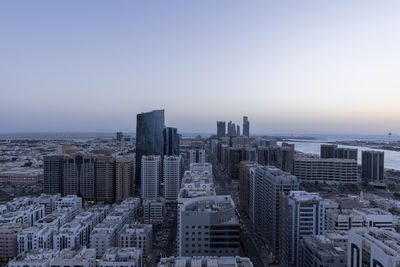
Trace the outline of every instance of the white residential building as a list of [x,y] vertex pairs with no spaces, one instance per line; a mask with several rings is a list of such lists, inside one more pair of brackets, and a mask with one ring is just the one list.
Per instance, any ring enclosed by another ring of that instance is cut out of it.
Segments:
[[45,209],[44,205],[34,204],[26,206],[24,206],[20,207],[17,211],[9,212],[0,215],[0,224],[5,223],[12,223],[16,224],[19,223],[27,225],[29,227],[34,225],[36,221],[40,220],[41,219],[45,216]]
[[19,254],[33,250],[46,249],[51,249],[53,240],[53,230],[51,227],[44,225],[34,226],[25,229],[18,233],[17,237],[18,247],[18,252]]
[[143,200],[143,218],[145,222],[162,222],[164,218],[166,211],[165,199],[161,197],[159,197],[155,199],[149,199]]
[[56,212],[57,211],[62,212],[67,214],[67,220],[68,222],[74,219],[75,216],[79,213],[82,208],[82,198],[79,197],[75,195],[67,195],[69,196],[62,197],[56,200],[55,205]]
[[131,247],[123,248],[115,247],[107,250],[107,251],[103,256],[99,262],[97,267],[142,267],[142,253],[141,249],[133,248],[135,247]]
[[358,214],[363,217],[364,221],[364,226],[367,227],[373,227],[391,230],[393,226],[393,216],[390,212],[377,208],[363,208],[359,209],[354,209],[354,213]]
[[154,199],[159,196],[160,178],[161,161],[160,156],[156,155],[151,155],[149,156],[142,156],[141,163],[141,193],[142,199]]
[[20,254],[13,259],[13,260],[9,262],[7,266],[10,267],[50,267],[51,260],[59,254],[59,250],[49,249],[41,249],[39,250],[33,250],[29,252],[25,252]]
[[186,199],[179,207],[177,236],[178,246],[178,255],[183,256],[231,256],[238,255],[239,251],[239,235],[240,229],[239,224],[235,215],[235,205],[230,195],[220,195],[218,196],[208,196]]
[[280,257],[280,266],[301,266],[299,260],[299,248],[301,237],[312,235],[320,235],[324,234],[325,203],[318,193],[311,193],[303,191],[291,191],[288,196],[281,195],[282,206],[281,209],[280,219],[282,227],[280,229],[280,249],[279,253]]
[[167,202],[172,202],[177,201],[179,191],[180,187],[181,173],[181,166],[182,156],[169,156],[165,155],[163,162],[164,166],[163,170],[164,186],[164,197]]
[[348,249],[347,254],[347,266],[352,267],[361,267],[365,266],[382,267],[396,267],[400,266],[400,246],[399,242],[400,238],[400,234],[396,233],[397,232],[382,229],[372,228],[355,228],[349,231]]
[[35,203],[46,206],[45,207],[45,215],[51,214],[54,210],[55,212],[55,204],[56,200],[60,198],[60,194],[52,195],[46,194],[42,194],[38,197],[34,197],[33,200]]
[[54,258],[52,260],[49,267],[70,267],[74,266],[85,267],[96,267],[96,252],[94,249],[90,249],[83,246],[84,247],[78,247],[74,249],[67,248],[63,250]]
[[81,246],[85,246],[88,244],[89,230],[90,225],[76,222],[71,222],[62,226],[57,234],[54,234],[53,241],[53,248],[61,250],[67,248],[73,248]]
[[137,223],[133,224],[126,224],[123,228],[119,234],[118,241],[118,247],[134,247],[142,249],[143,254],[144,258],[151,254],[151,248],[152,244],[153,232],[152,224],[142,224]]
[[53,233],[58,231],[60,227],[67,223],[68,219],[67,215],[68,214],[55,211],[55,212],[44,217],[36,222],[35,225],[40,226],[47,226],[51,228],[53,232]]
[[189,171],[185,171],[181,184],[181,188],[178,195],[179,201],[180,203],[185,199],[198,197],[203,196],[212,196],[216,195],[216,193],[212,175],[212,172],[208,166],[208,164],[203,165],[203,163],[200,168],[200,166],[191,164],[191,168]]
[[249,258],[239,257],[240,256],[228,257],[202,256],[204,257],[177,257],[161,258],[161,259],[157,266],[160,267],[253,267],[253,263],[251,262]]
[[101,223],[97,224],[93,230],[90,236],[90,247],[96,249],[96,257],[101,258],[108,248],[115,247],[117,242],[118,233],[127,222],[128,218],[127,214],[121,214],[113,212],[109,214],[105,220]]

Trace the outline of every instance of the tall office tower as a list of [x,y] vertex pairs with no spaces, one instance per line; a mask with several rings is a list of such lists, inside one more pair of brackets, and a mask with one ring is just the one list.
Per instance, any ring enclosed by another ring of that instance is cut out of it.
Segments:
[[258,163],[262,165],[268,165],[272,166],[279,167],[279,158],[280,152],[279,154],[280,147],[278,146],[273,146],[269,147],[258,147]]
[[281,223],[280,234],[280,250],[279,254],[280,258],[280,266],[296,266],[301,267],[300,258],[300,240],[305,236],[316,235],[320,235],[324,234],[325,202],[318,193],[310,193],[303,191],[291,191],[288,196],[281,195],[281,202],[280,219]]
[[95,201],[95,159],[91,155],[79,154],[74,155],[65,155],[64,159],[63,168],[63,196],[70,195],[77,195],[83,198],[84,201]]
[[249,137],[250,135],[250,124],[247,116],[244,116],[243,119],[243,136]]
[[236,136],[239,137],[240,135],[240,127],[238,124],[236,127],[237,131],[236,129]]
[[164,155],[179,155],[179,136],[177,132],[177,128],[167,127],[163,130],[164,146]]
[[237,136],[236,130],[236,126],[235,123],[232,123],[232,131],[231,129],[232,135],[233,137]]
[[281,194],[289,194],[290,191],[298,190],[299,185],[296,177],[277,168],[264,166],[255,167],[255,183],[254,187],[255,191],[254,200],[254,219],[257,230],[259,231],[263,239],[268,245],[275,258],[279,258],[279,232],[282,231],[280,223],[280,204],[279,199]]
[[198,197],[184,200],[179,206],[178,225],[178,235],[177,239],[179,256],[234,256],[239,255],[239,246],[240,226],[235,215],[235,205],[230,195],[220,195],[216,196],[210,196]]
[[205,150],[203,149],[191,149],[190,152],[190,164],[193,163],[205,163]]
[[60,155],[54,155],[52,156],[44,156],[44,164],[43,162],[44,170],[44,187],[43,189],[44,193],[49,194],[53,194],[62,193],[63,163],[63,161],[64,157]]
[[177,200],[178,195],[180,187],[181,169],[181,160],[182,160],[181,156],[164,156],[163,165],[164,169],[163,167],[164,191],[164,198],[165,198],[167,202],[172,202]]
[[239,196],[241,208],[248,214],[249,212],[249,199],[250,169],[256,167],[257,163],[253,161],[241,161],[240,164],[240,168],[239,181],[240,179],[239,186]]
[[361,267],[365,266],[382,267],[395,267],[400,266],[400,244],[399,246],[400,235],[394,231],[377,229],[378,228],[355,228],[349,231],[347,252],[347,266],[352,267]]
[[154,199],[159,196],[160,176],[161,163],[161,159],[159,155],[150,155],[148,156],[142,156],[141,165],[141,197],[144,199]]
[[121,132],[117,132],[116,135],[116,140],[118,141],[122,141],[123,139],[123,133]]
[[222,138],[226,136],[226,122],[224,121],[217,121],[217,135],[218,139]]
[[149,112],[145,113],[137,114],[136,137],[136,183],[140,185],[141,166],[141,162],[142,156],[147,155],[163,155],[164,146],[163,141],[163,131],[165,127],[164,110],[156,110]]
[[362,151],[362,171],[361,178],[364,183],[375,182],[383,182],[384,180],[384,152],[382,151]]
[[227,137],[231,137],[232,135],[232,121],[229,121],[227,127]]
[[135,171],[135,158],[134,157],[130,158],[116,158],[115,177],[115,193],[116,201],[119,202],[124,200],[129,197],[133,196],[135,191],[134,175]]
[[336,154],[337,145],[327,144],[321,144],[320,149],[320,157],[323,158],[335,158],[337,157]]
[[98,156],[95,160],[95,164],[96,182],[95,186],[96,190],[95,194],[96,196],[96,201],[99,202],[113,203],[115,198],[114,192],[114,184],[115,162],[115,158],[107,156]]
[[290,146],[283,146],[279,148],[278,153],[278,167],[284,171],[288,172],[293,174],[294,170],[294,158],[295,152],[294,147]]
[[228,150],[228,154],[227,165],[228,173],[231,177],[233,179],[239,179],[240,162],[244,160],[245,160],[246,151],[243,148],[239,147],[229,147]]

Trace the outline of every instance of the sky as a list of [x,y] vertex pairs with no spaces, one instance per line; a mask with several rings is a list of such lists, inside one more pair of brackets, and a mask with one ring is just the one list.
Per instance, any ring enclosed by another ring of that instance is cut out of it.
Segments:
[[167,126],[177,127],[180,132],[216,132],[216,120],[223,120],[241,123],[244,115],[249,117],[252,133],[266,134],[277,133],[318,133],[373,134],[400,133],[400,1],[340,1],[236,1],[232,0],[176,1],[108,1],[98,0],[42,1],[2,0],[0,4],[0,132],[94,132],[135,131],[136,113],[165,108]]

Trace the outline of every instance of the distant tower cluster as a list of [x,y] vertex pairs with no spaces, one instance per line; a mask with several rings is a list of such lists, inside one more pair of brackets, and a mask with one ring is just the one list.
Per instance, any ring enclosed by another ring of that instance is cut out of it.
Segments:
[[[241,129],[240,125],[237,125],[231,121],[228,122],[227,127],[226,126],[226,122],[224,121],[217,121],[217,135],[218,139],[220,139],[224,137],[240,137],[241,135]],[[243,133],[242,137],[249,137],[250,135],[250,124],[247,116],[244,116],[243,119],[243,129],[242,127]]]

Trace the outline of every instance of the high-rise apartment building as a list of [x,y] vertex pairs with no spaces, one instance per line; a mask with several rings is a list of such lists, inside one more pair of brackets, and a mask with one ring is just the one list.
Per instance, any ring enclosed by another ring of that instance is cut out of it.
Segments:
[[268,245],[275,258],[279,258],[279,234],[281,230],[280,219],[280,203],[279,199],[282,194],[289,194],[290,191],[298,190],[299,185],[296,177],[277,168],[262,166],[258,166],[255,170],[255,181],[254,210],[253,214],[256,227],[262,238]]
[[167,202],[176,201],[177,199],[180,188],[181,174],[181,164],[182,160],[181,156],[164,156],[163,165],[164,194],[164,198],[165,198]]
[[352,159],[323,158],[294,158],[294,175],[300,180],[308,182],[320,181],[323,182],[328,181],[332,182],[345,183],[358,183],[358,168],[357,161]]
[[324,234],[325,203],[318,193],[310,193],[303,191],[291,191],[288,196],[281,195],[281,207],[280,222],[281,220],[280,237],[279,241],[280,243],[280,266],[294,266],[301,267],[300,256],[300,240],[305,236],[316,235],[320,235]]
[[141,163],[141,197],[144,199],[154,199],[159,196],[160,184],[161,159],[159,155],[151,155],[147,156],[142,156]]
[[62,187],[63,167],[63,156],[61,155],[53,155],[49,156],[44,156],[43,162],[44,170],[43,177],[44,181],[43,188],[43,192],[47,194],[55,194],[62,193],[63,189]]
[[226,122],[224,121],[217,121],[217,135],[218,139],[222,138],[226,136]]
[[115,197],[117,202],[122,201],[129,197],[133,196],[135,191],[134,175],[135,171],[135,157],[121,157],[116,159],[115,172]]
[[250,135],[250,124],[247,116],[244,116],[243,119],[243,136],[249,137]]
[[323,158],[330,158],[349,159],[358,160],[358,150],[355,148],[350,148],[338,147],[337,145],[331,144],[321,144],[320,149],[320,157]]
[[361,178],[364,183],[375,182],[383,182],[384,180],[384,152],[382,151],[362,151],[362,169]]
[[63,168],[63,195],[77,195],[82,197],[86,201],[95,201],[95,159],[91,155],[81,154],[77,154],[73,155],[65,155],[64,159]]
[[240,137],[241,133],[240,135],[240,127],[238,124],[236,127],[236,136],[239,137]]
[[95,185],[96,191],[95,193],[97,202],[113,203],[115,199],[114,191],[115,189],[114,177],[115,173],[115,158],[106,156],[98,156],[95,160],[95,167],[96,181]]
[[123,139],[123,133],[121,132],[117,132],[116,135],[116,140],[118,141],[122,141]]
[[210,196],[198,197],[190,199],[186,199],[179,207],[178,224],[178,254],[181,256],[236,256],[239,252],[239,244],[240,226],[235,215],[235,205],[230,195],[221,195],[217,196]]
[[164,147],[164,155],[179,155],[179,136],[177,132],[177,128],[167,127],[163,129]]
[[143,250],[143,256],[146,257],[151,254],[151,249],[153,238],[153,231],[152,224],[143,224],[136,223],[132,224],[125,224],[118,236],[118,241],[117,245],[120,247],[135,247]]
[[164,142],[163,132],[165,127],[164,110],[154,110],[154,111],[143,113],[137,114],[136,137],[136,182],[140,184],[141,166],[141,162],[142,156],[147,155],[163,155],[164,149]]
[[241,208],[247,213],[248,213],[249,205],[249,194],[250,174],[250,169],[257,166],[257,163],[253,161],[243,161],[241,162],[240,163],[240,170],[239,181],[240,179],[239,186],[239,196]]

